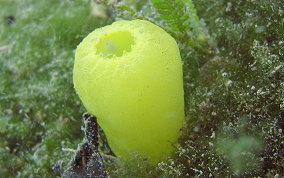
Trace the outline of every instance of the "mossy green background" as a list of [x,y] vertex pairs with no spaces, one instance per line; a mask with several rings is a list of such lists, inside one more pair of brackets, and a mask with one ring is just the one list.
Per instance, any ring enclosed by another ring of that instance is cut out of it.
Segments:
[[[142,10],[141,14],[162,27],[172,34],[179,43],[184,64],[184,81],[187,122],[183,130],[175,155],[166,162],[161,163],[155,168],[149,165],[137,155],[128,161],[106,162],[106,168],[112,177],[196,177],[200,175],[207,177],[248,176],[284,176],[283,122],[284,56],[284,2],[278,0],[242,1],[228,0],[192,0],[203,25],[194,17],[189,24],[198,24],[188,28],[190,33],[185,35],[183,31],[186,27],[175,27],[175,32],[164,16],[159,10],[160,6],[153,1],[156,11],[149,10],[149,3],[133,1],[125,1],[123,8],[107,11],[109,18],[103,19],[90,15],[90,1],[60,0],[39,1],[35,0],[0,0],[0,25],[0,177],[52,177],[59,176],[71,158],[72,153],[62,151],[62,147],[76,149],[83,138],[81,117],[85,111],[74,90],[72,82],[72,72],[75,48],[85,36],[96,28],[110,23],[116,18],[130,18],[140,17],[135,12],[124,7],[135,7]],[[177,1],[167,4],[168,13],[178,13],[169,7],[188,1]],[[106,153],[110,153],[102,134],[101,139],[101,150]],[[3,18],[10,15],[15,16],[15,22],[9,26]],[[198,40],[194,42],[186,40],[191,36]]]

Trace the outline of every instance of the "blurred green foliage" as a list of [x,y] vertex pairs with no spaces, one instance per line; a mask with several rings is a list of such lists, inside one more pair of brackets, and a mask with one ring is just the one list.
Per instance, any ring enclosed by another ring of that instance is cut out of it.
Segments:
[[[90,10],[89,1],[60,1],[54,0],[48,1],[26,0],[25,1],[19,0],[12,1],[8,0],[0,1],[1,10],[0,13],[1,20],[0,33],[1,39],[0,44],[1,48],[0,55],[0,115],[1,119],[0,124],[0,175],[4,175],[4,177],[13,177],[18,176],[22,177],[48,175],[52,177],[59,174],[51,169],[57,164],[67,164],[70,154],[61,151],[61,148],[68,147],[74,147],[79,143],[83,135],[81,131],[81,116],[84,110],[80,102],[73,89],[72,76],[73,61],[75,48],[85,36],[95,28],[103,25],[107,23],[96,19],[90,15]],[[5,16],[14,16],[16,21],[9,26],[5,20]]]
[[[231,177],[240,176],[247,177],[256,176],[265,177],[284,176],[284,138],[283,134],[284,124],[283,118],[284,102],[284,63],[284,2],[277,0],[249,0],[245,1],[227,0],[182,0],[166,1],[162,0],[140,1],[133,0],[115,1],[100,1],[108,18],[91,16],[91,8],[98,7],[86,0],[51,0],[47,1],[27,0],[1,0],[0,23],[0,165],[0,177],[54,177],[59,176],[71,157],[71,153],[63,152],[62,148],[76,149],[78,143],[82,142],[81,119],[84,109],[74,91],[72,81],[72,69],[75,49],[82,39],[95,28],[106,25],[117,19],[127,19],[140,18],[149,20],[161,26],[175,37],[180,47],[184,65],[184,81],[187,121],[182,131],[177,149],[172,158],[153,167],[148,164],[146,160],[135,155],[128,161],[106,161],[106,168],[112,177]],[[101,149],[106,153],[110,153],[102,132]],[[14,16],[15,20],[11,25],[7,23],[7,16]]]

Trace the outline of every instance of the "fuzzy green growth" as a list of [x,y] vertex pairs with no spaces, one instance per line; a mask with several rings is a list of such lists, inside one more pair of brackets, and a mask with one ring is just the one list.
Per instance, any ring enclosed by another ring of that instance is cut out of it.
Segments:
[[[0,173],[1,177],[20,177],[37,176],[44,177],[48,176],[53,177],[59,176],[63,168],[68,162],[72,153],[68,152],[63,152],[61,148],[70,148],[75,149],[83,136],[80,129],[81,125],[80,119],[84,111],[77,96],[74,91],[72,80],[72,73],[74,50],[83,37],[95,28],[105,23],[89,15],[89,3],[87,0],[78,2],[72,1],[44,1],[30,0],[24,1],[18,0],[14,1],[4,0],[0,3],[1,10],[0,15],[0,124]],[[9,25],[4,18],[12,15],[15,17],[15,21]]]
[[[184,71],[187,123],[180,140],[179,150],[172,159],[152,167],[139,158],[125,162],[116,161],[106,163],[110,176],[134,177],[139,174],[143,177],[183,177],[187,176],[222,177],[238,176],[249,177],[279,177],[283,176],[284,163],[283,150],[283,120],[281,114],[284,108],[283,97],[284,86],[283,82],[284,26],[283,1],[275,0],[250,0],[244,1],[226,0],[193,0],[197,13],[197,17],[206,23],[201,32],[188,25],[186,31],[177,30],[173,32],[180,45]],[[72,153],[61,152],[62,147],[75,149],[82,138],[79,119],[84,111],[73,91],[71,70],[75,47],[86,34],[102,23],[90,17],[88,1],[44,1],[28,0],[24,2],[4,0],[0,2],[1,9],[0,14],[2,20],[5,16],[14,15],[17,20],[11,25],[0,23],[0,162],[0,175],[4,177],[27,176],[60,176],[60,165],[66,165]],[[165,23],[171,21],[160,15],[162,11],[152,10],[153,5],[146,3],[137,5],[134,0],[130,3],[114,4],[109,12],[109,19],[120,18],[128,19],[137,18],[149,19],[165,29],[170,29]],[[213,40],[206,40],[196,47],[195,43],[185,44],[189,36],[197,37],[207,31]],[[177,3],[182,4],[185,0],[176,0],[164,8],[170,13],[177,13],[172,17],[178,17],[178,12],[171,8]],[[253,163],[249,168],[245,165],[240,166],[246,158],[253,158]],[[246,151],[244,159],[232,159],[236,154]],[[109,154],[104,137],[102,137],[102,149]],[[247,118],[245,129],[240,129],[242,117]],[[186,8],[179,12],[186,13],[194,10]],[[188,18],[178,20],[176,25],[188,20]],[[238,143],[239,147],[232,147],[233,143]]]

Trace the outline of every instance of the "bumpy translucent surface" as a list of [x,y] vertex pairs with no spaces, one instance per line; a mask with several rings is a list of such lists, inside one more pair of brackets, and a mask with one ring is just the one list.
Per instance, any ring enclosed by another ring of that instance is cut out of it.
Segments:
[[76,52],[73,77],[75,88],[84,105],[89,112],[97,117],[99,124],[104,131],[112,151],[118,156],[126,158],[133,152],[137,152],[142,155],[149,158],[153,162],[161,161],[170,154],[173,149],[173,145],[176,141],[184,120],[184,98],[182,72],[182,63],[180,57],[179,50],[175,40],[161,28],[149,22],[142,20],[135,20],[131,21],[119,21],[115,22],[111,25],[95,30],[86,37],[77,48]]

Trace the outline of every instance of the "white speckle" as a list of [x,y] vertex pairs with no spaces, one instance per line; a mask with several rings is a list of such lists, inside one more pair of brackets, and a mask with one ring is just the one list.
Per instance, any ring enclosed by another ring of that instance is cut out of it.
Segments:
[[222,75],[223,77],[227,77],[228,75],[228,73],[227,72],[223,72]]
[[213,139],[214,139],[216,135],[215,132],[216,131],[213,131],[211,136],[209,137]]
[[226,84],[227,87],[232,87],[233,83],[233,81],[232,80],[228,80]]
[[193,131],[196,132],[198,132],[200,130],[199,126],[195,126],[197,127],[194,127]]

